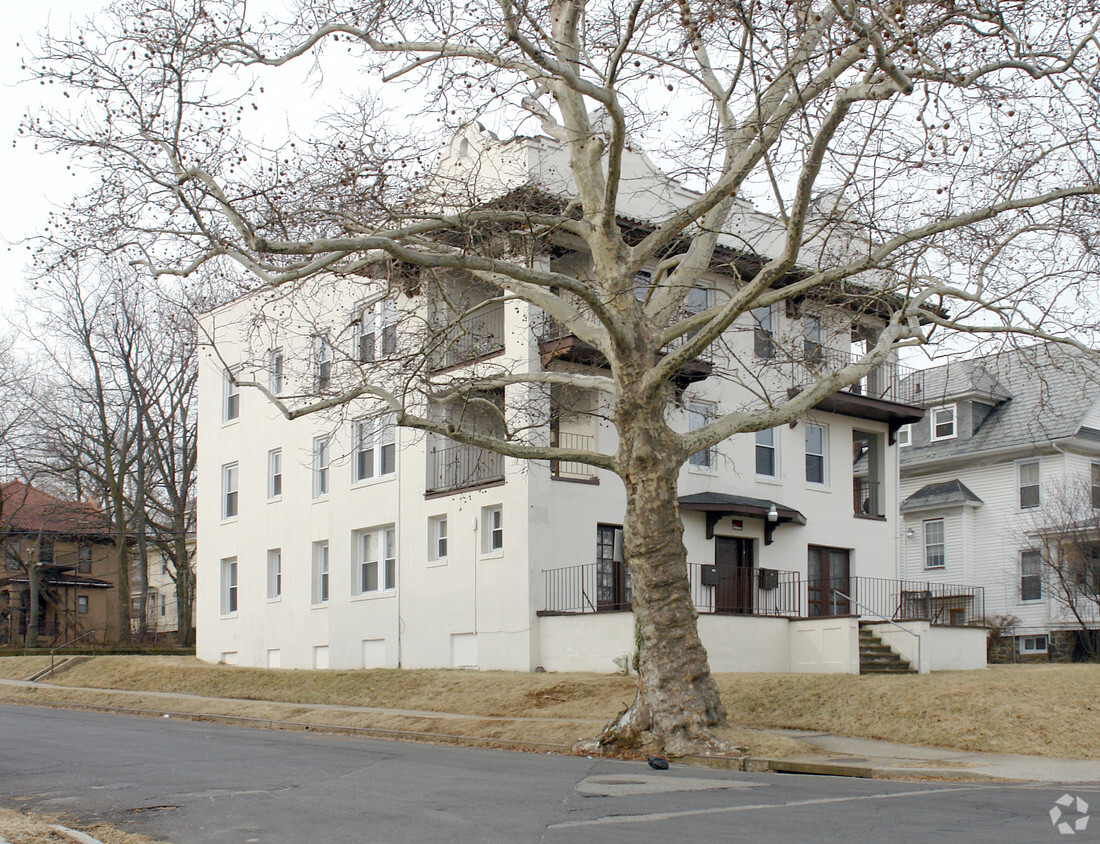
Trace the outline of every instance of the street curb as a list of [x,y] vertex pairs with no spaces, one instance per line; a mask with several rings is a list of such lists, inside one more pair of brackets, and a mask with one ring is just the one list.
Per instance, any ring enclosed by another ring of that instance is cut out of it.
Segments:
[[829,762],[817,762],[801,759],[786,759],[765,757],[685,756],[676,761],[692,766],[755,773],[780,773],[894,780],[919,779],[968,780],[977,781],[1000,781],[998,777],[961,769],[935,768],[909,768],[865,765]]

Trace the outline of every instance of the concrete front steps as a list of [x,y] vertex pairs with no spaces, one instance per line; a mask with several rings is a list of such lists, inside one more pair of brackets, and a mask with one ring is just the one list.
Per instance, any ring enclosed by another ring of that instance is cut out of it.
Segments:
[[916,673],[909,663],[900,656],[869,629],[862,626],[859,630],[859,642],[860,674],[909,674]]

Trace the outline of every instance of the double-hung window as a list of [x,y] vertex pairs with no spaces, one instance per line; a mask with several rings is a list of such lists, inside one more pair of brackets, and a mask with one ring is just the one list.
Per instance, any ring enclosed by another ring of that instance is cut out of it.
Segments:
[[332,377],[333,352],[330,340],[327,336],[316,336],[313,341],[314,349],[314,385],[317,390],[324,390],[330,388]]
[[909,447],[912,443],[912,423],[904,424],[896,431],[896,444],[899,448],[904,447]]
[[1038,550],[1028,549],[1020,552],[1020,601],[1033,601],[1042,599],[1042,561],[1041,554]]
[[487,553],[503,550],[503,526],[502,509],[500,505],[482,508],[483,537],[483,550]]
[[77,614],[81,615],[88,614],[89,610],[89,600],[88,596],[77,596]]
[[812,424],[805,424],[805,448],[806,482],[814,484],[824,484],[826,477],[826,459],[825,455],[826,435],[824,426]]
[[222,510],[221,515],[223,520],[237,517],[238,513],[239,466],[235,461],[222,467]]
[[1020,509],[1032,509],[1040,506],[1040,460],[1030,461],[1017,463],[1018,481],[1018,499]]
[[1093,508],[1100,509],[1100,463],[1091,463],[1091,500]]
[[354,454],[353,459],[353,481],[357,482],[376,477],[393,474],[395,470],[395,427],[392,413],[379,418],[358,420],[353,425]]
[[268,452],[268,471],[267,494],[268,499],[273,499],[281,497],[283,489],[282,454],[281,449],[274,449]]
[[396,588],[396,543],[395,528],[391,526],[362,531],[357,534],[357,572],[354,581],[357,587],[357,595],[390,590]]
[[222,587],[221,592],[221,611],[223,615],[236,613],[238,609],[238,569],[237,558],[224,558],[221,562]]
[[318,498],[328,494],[330,487],[330,442],[328,437],[319,437],[314,439],[313,448],[313,497]]
[[78,545],[77,568],[77,574],[90,574],[92,569],[92,547],[89,545]]
[[446,560],[448,553],[448,523],[446,514],[429,518],[429,560]]
[[758,476],[773,478],[777,476],[776,428],[757,431],[755,437],[755,471]]
[[311,576],[311,602],[315,605],[327,603],[329,599],[329,545],[327,541],[313,543],[313,552]]
[[945,567],[945,533],[944,518],[924,520],[923,525],[924,553],[924,564],[926,569],[940,569]]
[[816,315],[808,314],[803,317],[803,350],[806,365],[812,367],[820,366],[824,359],[824,332],[821,317]]
[[223,422],[230,422],[238,419],[240,414],[240,399],[239,386],[236,382],[234,377],[231,372],[226,371],[224,375],[223,396]]
[[275,349],[270,352],[269,363],[269,388],[272,394],[279,395],[283,392],[285,380],[284,375],[284,355],[282,349]]
[[775,342],[775,310],[773,306],[769,305],[751,309],[754,332],[754,352],[757,357],[763,359],[773,359],[776,353]]
[[932,409],[931,417],[931,426],[930,437],[931,441],[937,441],[956,438],[957,426],[956,414],[957,408],[955,404]]
[[[695,431],[707,425],[714,417],[714,406],[709,403],[692,403],[688,407],[688,419],[690,431]],[[712,448],[709,447],[691,455],[689,459],[689,465],[707,469],[712,468],[714,456]]]
[[281,549],[270,549],[267,553],[267,596],[270,601],[281,597],[282,583]]
[[386,358],[396,354],[396,308],[392,301],[387,300],[379,302],[364,310],[359,322],[358,345],[358,362],[365,363]]

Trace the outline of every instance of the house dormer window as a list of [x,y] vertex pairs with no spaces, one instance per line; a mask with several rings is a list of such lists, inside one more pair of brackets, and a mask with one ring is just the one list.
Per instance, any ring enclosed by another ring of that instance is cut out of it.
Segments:
[[956,404],[952,404],[932,409],[930,439],[932,442],[955,438],[957,434],[957,408]]

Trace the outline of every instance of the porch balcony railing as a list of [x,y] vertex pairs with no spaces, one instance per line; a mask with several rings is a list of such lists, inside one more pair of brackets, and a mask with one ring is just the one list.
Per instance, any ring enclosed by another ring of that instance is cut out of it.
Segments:
[[[924,372],[910,368],[893,361],[888,361],[878,365],[861,379],[843,390],[848,393],[916,407],[924,402]],[[816,381],[822,372],[837,371],[853,362],[853,354],[849,351],[817,346],[805,358],[792,364],[792,379],[796,386],[804,386]]]
[[[558,479],[579,480],[591,480],[597,478],[597,471],[593,466],[576,461],[556,460],[550,460],[551,476]],[[551,429],[551,446],[567,449],[593,451],[595,447],[595,436]]]
[[434,360],[434,369],[442,369],[470,362],[504,351],[504,305],[498,302],[479,309],[459,320],[444,331],[441,344]]
[[835,615],[862,615],[860,607],[852,605],[856,601],[872,614],[867,618],[881,617],[896,621],[926,621],[933,624],[958,626],[981,624],[985,616],[984,588],[978,586],[865,577],[806,579],[806,616],[813,617]]
[[[863,577],[820,579],[804,578],[799,572],[687,564],[692,601],[698,613],[800,618],[835,616],[864,616],[869,620],[884,618],[896,621],[926,621],[933,624],[959,626],[981,624],[985,616],[984,588],[972,586]],[[631,609],[628,581],[623,563],[599,564],[594,563],[544,570],[544,614],[582,614]]]
[[863,478],[853,478],[853,512],[858,515],[884,516],[881,482],[868,480]]
[[426,491],[430,493],[450,491],[489,483],[504,479],[503,455],[477,447],[451,442],[441,442],[430,445],[428,450]]

